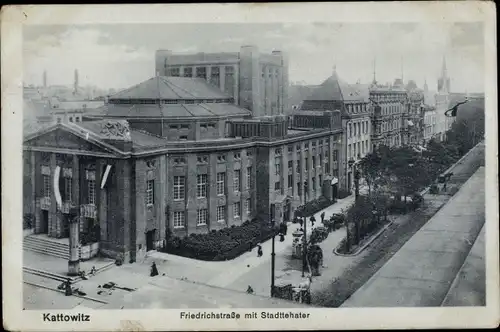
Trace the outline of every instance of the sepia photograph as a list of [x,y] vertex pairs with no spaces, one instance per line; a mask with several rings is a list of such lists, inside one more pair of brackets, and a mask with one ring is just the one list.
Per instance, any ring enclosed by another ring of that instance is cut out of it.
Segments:
[[[2,74],[2,91],[16,88],[16,120],[8,128],[2,111],[2,150],[9,147],[20,159],[7,171],[17,196],[8,197],[2,185],[3,216],[2,228],[5,232],[5,213],[13,213],[8,226],[18,243],[6,249],[10,238],[2,237],[3,256],[16,261],[9,272],[4,265],[4,295],[7,277],[13,277],[19,311],[9,319],[10,327],[24,326],[22,317],[30,317],[29,330],[94,330],[113,327],[114,311],[121,330],[154,329],[263,329],[318,328],[381,328],[374,323],[337,324],[338,317],[350,313],[355,323],[357,308],[391,319],[391,310],[421,309],[438,318],[443,310],[482,310],[484,328],[498,326],[498,219],[496,49],[494,7],[473,2],[449,11],[445,20],[430,16],[430,7],[411,18],[412,4],[393,4],[402,11],[398,19],[373,18],[370,8],[389,8],[389,3],[370,4],[356,17],[356,4],[322,4],[339,10],[333,19],[321,13],[321,4],[311,4],[311,17],[301,21],[301,11],[292,4],[268,4],[275,18],[251,21],[265,6],[203,4],[208,10],[203,18],[203,10],[189,5],[138,6],[136,22],[115,17],[121,6],[89,6],[78,15],[55,19],[86,5],[56,8],[52,19],[47,5],[14,10],[20,19],[17,46],[19,71],[8,82]],[[140,19],[160,9],[176,20]],[[467,17],[466,5],[492,13]],[[224,19],[234,10],[232,20],[212,19],[219,8]],[[133,16],[135,6],[124,6],[124,18]],[[2,70],[9,65],[4,56],[6,44],[2,42]],[[431,328],[454,324],[444,320]],[[9,159],[2,153],[2,170]],[[288,17],[276,19],[282,10]]]

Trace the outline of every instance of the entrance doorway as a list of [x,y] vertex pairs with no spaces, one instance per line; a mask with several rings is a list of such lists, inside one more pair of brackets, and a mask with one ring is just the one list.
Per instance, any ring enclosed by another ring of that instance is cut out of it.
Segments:
[[337,199],[338,191],[338,186],[337,184],[333,184],[332,187],[332,201],[335,201]]
[[42,210],[41,212],[40,229],[40,233],[48,233],[49,225],[49,211],[45,210]]
[[284,206],[283,217],[283,221],[285,222],[289,222],[290,220],[291,202],[289,199],[287,199]]
[[149,251],[154,250],[154,242],[156,230],[157,229],[146,232],[146,250]]
[[351,190],[352,184],[352,174],[350,171],[348,174],[348,192],[352,191]]

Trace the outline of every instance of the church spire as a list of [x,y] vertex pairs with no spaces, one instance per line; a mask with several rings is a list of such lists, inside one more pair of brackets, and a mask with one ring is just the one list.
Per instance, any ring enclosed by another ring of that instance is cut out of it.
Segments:
[[374,57],[373,64],[373,79],[372,84],[375,85],[377,84],[376,77],[376,57]]

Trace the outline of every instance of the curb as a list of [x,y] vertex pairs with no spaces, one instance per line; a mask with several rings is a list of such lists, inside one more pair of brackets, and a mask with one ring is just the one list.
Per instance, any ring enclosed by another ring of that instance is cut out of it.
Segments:
[[396,220],[392,220],[381,229],[375,234],[371,237],[369,241],[365,243],[362,247],[357,249],[354,253],[350,254],[342,254],[338,253],[338,251],[340,244],[333,251],[334,254],[338,256],[345,257],[353,257],[358,255],[364,250],[376,239],[383,233],[385,232],[388,227],[392,225],[395,221]]
[[[23,266],[23,272],[54,280],[63,282],[69,278],[72,285],[84,279],[80,276],[76,276],[72,277],[51,272],[40,269],[34,268],[27,266]],[[103,272],[113,267],[115,264],[113,261],[108,264],[103,266],[96,270],[96,274]]]
[[[61,290],[57,289],[31,282],[23,281],[23,283],[33,286],[50,290],[64,294],[65,294],[65,292]],[[108,304],[108,302],[98,299],[86,296],[77,295],[75,294],[70,295],[72,296],[92,301],[97,302],[104,304]]]

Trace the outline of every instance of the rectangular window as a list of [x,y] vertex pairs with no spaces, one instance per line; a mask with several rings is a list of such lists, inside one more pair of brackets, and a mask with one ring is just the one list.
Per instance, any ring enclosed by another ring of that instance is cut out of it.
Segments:
[[281,173],[281,158],[279,157],[275,157],[275,173],[276,175],[280,175]]
[[211,84],[215,85],[217,87],[221,86],[220,85],[220,71],[219,67],[212,67],[211,70],[211,76],[210,80]]
[[315,156],[312,156],[312,164],[313,170],[316,166],[316,160]]
[[234,176],[233,181],[234,191],[237,192],[241,191],[241,171],[239,170],[235,170],[234,172]]
[[246,180],[246,188],[249,189],[251,188],[251,181],[252,171],[252,167],[247,167]]
[[301,184],[300,182],[297,182],[297,190],[298,196],[301,196],[302,195]]
[[288,161],[288,166],[289,172],[293,167],[293,161],[289,160],[291,161]]
[[316,184],[315,177],[312,177],[312,190],[316,190]]
[[43,175],[43,191],[44,197],[51,197],[51,187],[50,176],[48,175]]
[[208,215],[208,210],[206,209],[198,209],[197,212],[197,226],[207,225]]
[[292,188],[293,184],[293,176],[292,174],[288,174],[288,188]]
[[193,68],[191,67],[185,67],[184,70],[184,75],[182,76],[187,77],[192,77],[193,75]]
[[224,206],[218,206],[217,209],[217,221],[220,222],[224,222],[225,220],[226,211],[226,207]]
[[234,96],[234,85],[235,81],[234,76],[234,67],[232,66],[226,66],[225,69],[225,90],[230,96]]
[[185,177],[183,176],[174,176],[174,200],[181,200],[185,199]]
[[237,202],[233,204],[234,219],[235,218],[240,218],[241,216],[241,203],[239,202]]
[[88,204],[95,205],[96,200],[95,191],[95,180],[89,180],[87,181],[88,187]]
[[308,163],[308,159],[306,156],[304,165],[305,167],[305,171],[308,171],[308,165],[309,167]]
[[225,193],[225,185],[226,175],[224,172],[221,172],[217,173],[217,195],[224,195]]
[[206,80],[207,78],[206,71],[206,67],[197,67],[196,70],[196,77],[198,78],[202,78]]
[[207,195],[207,174],[200,174],[198,175],[197,176],[197,197],[200,198],[205,198]]
[[70,178],[66,177],[65,179],[64,177],[64,201],[67,202],[72,202],[72,178]]
[[146,204],[149,206],[154,204],[154,180],[147,180],[146,197]]
[[327,161],[325,164],[325,173],[330,173],[330,165]]
[[322,186],[322,175],[320,175],[318,176],[319,180],[319,185],[321,189]]
[[247,214],[251,212],[251,201],[250,199],[246,199],[245,202],[245,210]]
[[276,182],[275,183],[275,190],[280,190],[281,186],[280,187],[280,182],[278,181]]
[[178,67],[172,67],[170,70],[170,76],[179,77],[180,75],[180,68]]
[[183,211],[175,211],[173,217],[173,222],[174,228],[184,228],[185,226],[185,212]]

